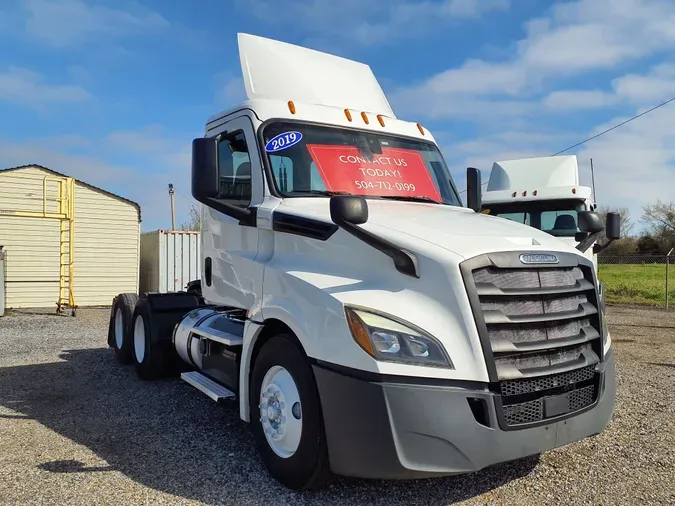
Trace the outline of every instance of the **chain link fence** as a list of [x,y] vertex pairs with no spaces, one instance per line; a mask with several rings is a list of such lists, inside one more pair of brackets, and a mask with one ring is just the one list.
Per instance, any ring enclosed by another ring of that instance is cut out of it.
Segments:
[[610,303],[651,306],[671,309],[675,308],[675,287],[672,278],[675,272],[672,265],[675,260],[672,250],[666,253],[630,254],[605,253],[598,254],[598,272],[600,281],[604,283],[606,300]]

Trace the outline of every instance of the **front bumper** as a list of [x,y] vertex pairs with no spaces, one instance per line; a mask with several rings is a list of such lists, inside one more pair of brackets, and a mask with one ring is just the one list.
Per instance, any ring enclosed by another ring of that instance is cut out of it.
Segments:
[[[331,469],[336,474],[356,477],[386,479],[405,479],[468,473],[502,462],[518,459],[568,444],[601,432],[612,418],[615,404],[614,352],[610,350],[605,361],[597,366],[601,376],[599,398],[593,408],[557,422],[524,429],[503,431],[499,427],[493,393],[483,384],[457,382],[451,386],[399,381],[376,381],[356,378],[319,365],[313,366],[321,400]],[[487,425],[479,423],[469,404],[469,398],[485,399],[488,412],[481,418]]]

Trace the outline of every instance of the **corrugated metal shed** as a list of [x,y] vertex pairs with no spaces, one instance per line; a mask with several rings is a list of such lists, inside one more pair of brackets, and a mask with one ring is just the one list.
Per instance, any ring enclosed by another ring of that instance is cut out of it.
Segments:
[[141,234],[140,265],[140,292],[159,292],[164,293],[185,290],[187,282],[201,278],[200,252],[200,233],[193,231],[179,231],[158,230]]
[[79,180],[74,180],[72,189],[73,235],[72,248],[70,241],[70,221],[39,217],[23,217],[20,213],[56,213],[59,209],[59,181],[65,181],[67,176],[37,164],[0,170],[0,241],[6,252],[6,304],[7,308],[54,307],[61,297],[60,288],[64,282],[68,290],[70,285],[69,258],[72,251],[73,292],[76,306],[108,305],[119,292],[138,292],[140,232],[140,205]]

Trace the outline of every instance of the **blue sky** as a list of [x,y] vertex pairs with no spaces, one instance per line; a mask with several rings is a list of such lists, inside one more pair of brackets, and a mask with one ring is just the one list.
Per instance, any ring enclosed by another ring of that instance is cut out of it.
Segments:
[[[400,118],[419,121],[433,131],[461,189],[465,186],[463,174],[468,165],[480,167],[486,179],[493,160],[552,154],[675,95],[675,3],[668,0],[586,0],[562,2],[535,0],[315,0],[205,0],[201,1],[3,0],[0,11],[0,168],[37,162],[140,202],[143,209],[143,230],[171,226],[166,187],[171,181],[177,189],[178,221],[182,221],[191,202],[189,181],[191,139],[202,135],[206,117],[241,100],[244,96],[236,44],[236,32],[247,32],[323,50],[370,64]],[[583,180],[589,181],[589,158],[594,158],[598,203],[629,208],[636,222],[644,205],[657,199],[675,201],[675,102],[568,153],[578,154]]]

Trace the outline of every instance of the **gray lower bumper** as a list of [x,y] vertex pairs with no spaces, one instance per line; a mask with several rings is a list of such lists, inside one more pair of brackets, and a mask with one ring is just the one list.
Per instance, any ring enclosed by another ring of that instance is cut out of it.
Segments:
[[[521,458],[574,442],[602,431],[612,418],[615,402],[614,358],[612,351],[599,367],[601,374],[599,398],[594,408],[557,422],[519,430],[500,430],[498,422],[493,393],[474,384],[470,389],[459,386],[442,386],[387,382],[358,379],[318,366],[314,370],[321,399],[331,468],[335,474],[368,478],[403,479],[472,472],[493,464]],[[485,399],[487,407],[486,420],[488,426],[479,424],[469,405],[468,398]]]

